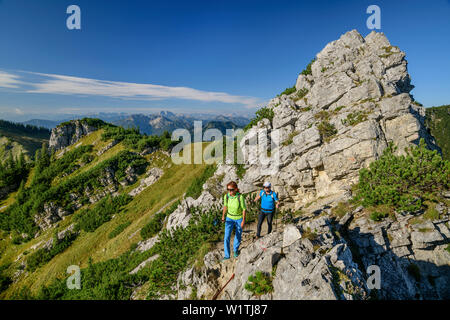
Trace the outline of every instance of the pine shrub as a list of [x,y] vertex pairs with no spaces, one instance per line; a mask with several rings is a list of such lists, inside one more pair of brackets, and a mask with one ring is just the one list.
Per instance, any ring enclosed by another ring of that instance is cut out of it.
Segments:
[[272,279],[270,275],[262,272],[260,271],[256,271],[255,275],[250,275],[245,285],[245,289],[250,292],[254,295],[256,296],[260,296],[269,293],[273,291]]
[[437,151],[432,151],[426,148],[424,140],[421,139],[419,145],[406,149],[407,155],[394,155],[395,149],[391,143],[379,159],[371,163],[369,168],[364,168],[360,170],[359,181],[357,192],[355,199],[360,201],[364,207],[385,204],[394,207],[402,211],[416,211],[424,208],[424,201],[434,199],[441,191],[449,189],[450,177],[450,162],[443,159]]
[[267,107],[264,107],[256,111],[255,116],[247,125],[244,129],[245,131],[256,125],[257,125],[258,122],[263,119],[268,119],[271,123],[272,121],[274,116],[274,112],[271,108]]

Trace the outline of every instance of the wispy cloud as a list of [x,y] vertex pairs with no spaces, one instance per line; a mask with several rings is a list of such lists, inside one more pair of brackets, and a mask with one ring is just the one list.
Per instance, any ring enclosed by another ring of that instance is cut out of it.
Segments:
[[19,83],[24,85],[21,89],[28,93],[56,94],[67,95],[98,96],[121,99],[146,100],[180,99],[207,102],[217,102],[242,105],[247,108],[253,108],[262,103],[261,99],[253,97],[234,95],[223,92],[206,91],[185,87],[175,87],[159,85],[101,80],[62,75],[27,72],[21,72],[25,75],[33,75],[37,79],[20,81],[19,75],[2,72],[0,70],[0,86],[12,88],[18,88]]
[[9,88],[18,88],[19,86],[22,82],[18,80],[20,77],[14,74],[9,73],[1,71],[0,72],[0,87]]

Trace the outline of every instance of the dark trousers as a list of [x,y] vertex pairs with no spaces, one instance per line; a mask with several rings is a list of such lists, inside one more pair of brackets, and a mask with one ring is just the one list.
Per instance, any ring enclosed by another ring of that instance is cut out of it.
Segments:
[[272,225],[273,215],[275,210],[271,211],[272,212],[267,212],[260,210],[258,217],[257,231],[257,235],[258,237],[260,236],[261,228],[263,222],[266,217],[267,217],[268,230],[268,234],[271,233],[272,229]]

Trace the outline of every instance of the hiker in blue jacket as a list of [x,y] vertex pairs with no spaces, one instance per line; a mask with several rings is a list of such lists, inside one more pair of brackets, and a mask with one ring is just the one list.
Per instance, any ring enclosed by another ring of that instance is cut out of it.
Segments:
[[255,237],[260,238],[261,227],[264,220],[267,216],[268,230],[268,235],[272,230],[272,222],[275,211],[279,206],[279,201],[276,193],[271,190],[271,182],[265,182],[263,186],[263,190],[260,191],[259,195],[254,199],[255,203],[261,199],[261,208],[258,216],[257,233]]

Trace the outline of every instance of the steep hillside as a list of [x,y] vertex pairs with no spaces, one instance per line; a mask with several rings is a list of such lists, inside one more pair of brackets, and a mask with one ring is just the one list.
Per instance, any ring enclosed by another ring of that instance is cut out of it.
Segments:
[[30,125],[24,125],[7,121],[0,120],[0,161],[3,161],[9,157],[11,153],[16,159],[20,154],[24,153],[27,158],[34,157],[36,150],[41,149],[42,143],[48,141],[50,135],[50,131],[44,128]]
[[426,111],[426,125],[430,132],[436,139],[437,144],[441,147],[444,159],[450,160],[450,105],[442,105],[444,106],[427,108]]
[[[25,293],[34,296],[43,288],[66,276],[67,266],[75,264],[83,268],[87,267],[92,259],[94,266],[127,255],[142,237],[140,230],[150,222],[157,211],[174,201],[181,198],[186,191],[196,193],[202,182],[196,182],[206,169],[207,165],[173,165],[167,150],[171,143],[165,143],[165,137],[145,137],[132,130],[101,124],[94,130],[80,134],[74,143],[49,156],[48,152],[43,148],[34,167],[32,181],[15,196],[16,201],[1,215],[0,266],[5,287],[0,294],[2,298],[26,298]],[[53,131],[62,133],[58,141],[67,141],[73,129],[93,120],[85,120],[81,122],[74,121],[61,125]],[[138,254],[137,260],[127,261],[133,269],[146,258],[146,254]],[[140,147],[146,150],[155,144],[159,146],[151,152],[136,152]],[[91,293],[86,298],[106,298],[99,292]],[[108,298],[124,298],[113,290]],[[114,279],[108,284],[113,285]],[[58,143],[52,146],[62,146]]]

